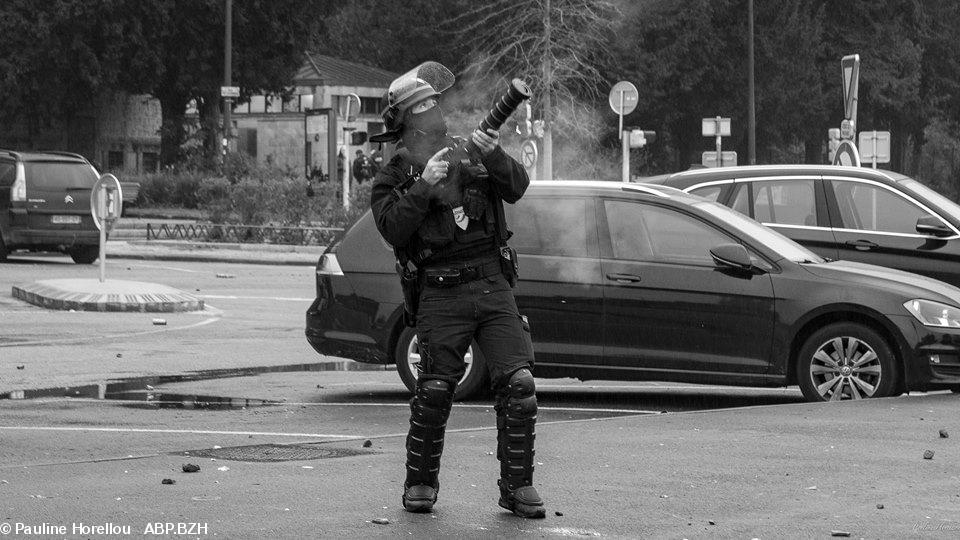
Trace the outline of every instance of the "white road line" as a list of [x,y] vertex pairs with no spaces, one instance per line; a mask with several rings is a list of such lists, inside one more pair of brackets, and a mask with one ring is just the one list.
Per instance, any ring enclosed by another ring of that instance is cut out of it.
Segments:
[[168,266],[150,265],[144,264],[129,264],[125,266],[139,267],[170,270],[183,272],[188,273],[211,273],[207,270],[200,271]]
[[0,426],[0,430],[39,431],[96,432],[182,434],[215,435],[243,435],[313,438],[357,439],[362,437],[355,435],[349,435],[306,433],[263,432],[251,431],[190,430],[163,429],[141,428],[112,428],[90,427],[67,427],[45,426]]
[[0,343],[0,347],[11,347],[24,346],[43,345],[55,343],[74,343],[94,341],[108,339],[123,338],[161,333],[177,330],[183,330],[190,329],[206,325],[221,320],[222,311],[212,308],[218,312],[214,317],[208,318],[193,324],[179,327],[170,327],[154,330],[126,333],[120,333],[96,335],[83,337],[79,336],[69,338],[51,339],[45,339],[41,341],[30,341],[22,342]]
[[281,297],[259,296],[246,296],[224,295],[196,295],[202,298],[231,299],[269,300],[282,301],[312,302],[316,298]]

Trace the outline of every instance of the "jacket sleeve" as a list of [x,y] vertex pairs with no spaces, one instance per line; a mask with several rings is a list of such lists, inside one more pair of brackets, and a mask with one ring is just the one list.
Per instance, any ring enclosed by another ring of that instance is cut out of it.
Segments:
[[394,189],[405,180],[397,166],[389,165],[379,171],[374,181],[371,194],[371,208],[377,228],[385,240],[395,247],[403,247],[407,245],[428,213],[431,205],[431,187],[426,182],[417,181],[402,195]]
[[529,184],[529,178],[523,166],[509,155],[498,145],[491,153],[481,160],[487,170],[492,185],[501,199],[508,203],[513,204],[523,196]]

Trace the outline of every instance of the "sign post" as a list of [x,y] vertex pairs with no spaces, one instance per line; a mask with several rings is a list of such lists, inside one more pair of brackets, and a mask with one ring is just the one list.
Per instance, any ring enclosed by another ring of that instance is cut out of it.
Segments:
[[[344,209],[349,209],[350,205],[349,196],[352,177],[352,157],[350,151],[350,142],[349,138],[350,134],[356,128],[344,126],[343,133],[345,158],[344,163],[344,172],[342,182],[342,202]],[[348,95],[341,97],[339,111],[344,122],[353,122],[360,110],[361,102],[360,97],[353,92]]]
[[[858,94],[858,85],[860,62],[860,58],[858,54],[842,56],[841,63],[843,82],[843,91],[845,118],[853,125],[848,133],[855,133],[856,129]],[[853,134],[848,137],[842,137],[852,139]]]
[[861,153],[860,158],[865,161],[869,159],[872,163],[873,168],[876,169],[878,163],[890,163],[890,132],[885,131],[881,132],[875,131],[871,132],[860,132],[858,144]]
[[[702,118],[702,135],[706,137],[715,137],[717,166],[721,167],[725,165],[725,154],[730,154],[722,152],[722,136],[731,136],[731,119],[718,116],[711,118]],[[707,166],[706,159],[708,153],[704,152],[703,164]]]
[[108,234],[122,213],[122,189],[118,180],[113,174],[103,174],[92,189],[90,201],[93,220],[100,232],[99,247],[99,258],[100,262],[99,273],[99,280],[102,284],[105,280],[105,247]]
[[619,118],[618,132],[622,145],[623,158],[622,171],[622,182],[629,182],[629,154],[630,146],[628,141],[629,137],[624,135],[623,122],[624,116],[629,114],[636,109],[639,95],[636,86],[627,81],[620,81],[613,86],[608,97],[608,101],[614,112],[618,114]]

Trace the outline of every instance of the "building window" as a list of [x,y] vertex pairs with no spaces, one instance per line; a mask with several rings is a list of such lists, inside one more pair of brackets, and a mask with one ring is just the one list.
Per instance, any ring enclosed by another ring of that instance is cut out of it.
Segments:
[[369,97],[361,97],[361,109],[360,113],[366,115],[379,115],[381,111],[380,100],[381,99]]
[[112,150],[107,152],[107,171],[119,171],[123,169],[124,161],[124,156],[122,151],[116,150]]
[[265,96],[261,95],[256,96],[251,96],[249,106],[249,113],[262,113],[266,112],[266,103]]
[[159,171],[159,154],[155,152],[143,152],[142,157],[142,172],[147,173],[154,173]]

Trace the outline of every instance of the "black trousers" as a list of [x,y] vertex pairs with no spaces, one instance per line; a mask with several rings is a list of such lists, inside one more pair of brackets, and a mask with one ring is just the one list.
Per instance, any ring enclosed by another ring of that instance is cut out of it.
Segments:
[[444,288],[424,286],[421,293],[417,319],[417,329],[421,358],[419,379],[445,380],[454,387],[466,371],[463,357],[472,340],[476,339],[488,366],[492,387],[497,390],[504,385],[512,374],[521,368],[533,368],[534,357],[529,325],[519,313],[511,287],[504,276],[500,274]]

